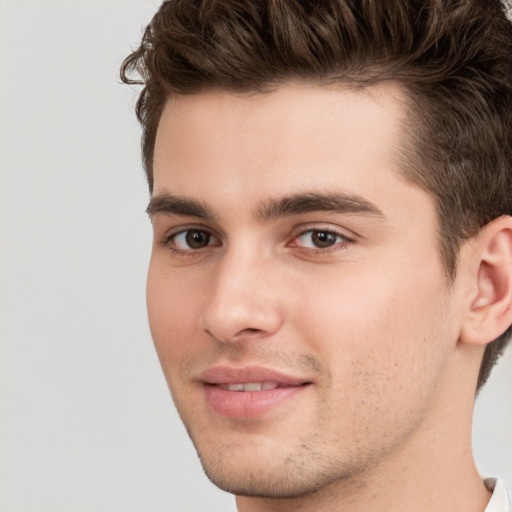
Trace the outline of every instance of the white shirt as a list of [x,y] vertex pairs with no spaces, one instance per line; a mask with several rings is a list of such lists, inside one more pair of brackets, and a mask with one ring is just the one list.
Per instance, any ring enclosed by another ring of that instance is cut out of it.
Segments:
[[490,501],[484,512],[512,512],[511,504],[510,504],[505,485],[502,480],[491,478],[485,480],[485,484],[489,490],[494,490]]

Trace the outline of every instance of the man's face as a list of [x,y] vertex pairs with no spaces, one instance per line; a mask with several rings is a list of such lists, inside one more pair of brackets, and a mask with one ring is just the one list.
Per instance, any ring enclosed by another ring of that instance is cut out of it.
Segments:
[[445,280],[438,252],[436,212],[433,198],[399,176],[403,112],[400,90],[389,86],[358,92],[292,84],[272,93],[239,96],[217,91],[171,99],[163,112],[156,141],[154,169],[155,185],[151,208],[154,230],[154,243],[148,278],[148,310],[153,339],[173,397],[209,477],[219,486],[236,494],[289,497],[303,495],[381,465],[415,442],[434,423],[440,395],[446,379],[445,368],[459,334],[455,301]]

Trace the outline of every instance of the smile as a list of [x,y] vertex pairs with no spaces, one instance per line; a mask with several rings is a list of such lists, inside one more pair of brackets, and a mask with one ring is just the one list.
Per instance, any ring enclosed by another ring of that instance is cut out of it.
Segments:
[[248,366],[240,368],[226,367],[221,366],[207,369],[201,376],[206,404],[215,415],[227,418],[244,420],[262,418],[271,411],[287,410],[286,405],[301,395],[313,383],[307,379],[256,366]]
[[237,392],[241,391],[250,392],[256,392],[258,391],[275,389],[279,387],[279,383],[275,382],[255,382],[251,383],[246,383],[224,384],[219,384],[219,387],[226,390],[231,391]]

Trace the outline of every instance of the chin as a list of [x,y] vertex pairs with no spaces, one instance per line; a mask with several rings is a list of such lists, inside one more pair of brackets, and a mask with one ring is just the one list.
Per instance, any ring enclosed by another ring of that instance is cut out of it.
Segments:
[[288,454],[280,453],[275,449],[273,456],[264,457],[258,454],[254,447],[241,448],[242,452],[234,453],[232,449],[224,450],[220,448],[214,452],[211,447],[206,451],[198,450],[198,454],[205,473],[212,483],[221,489],[237,496],[290,499],[302,497],[316,493],[334,483],[350,478],[353,474],[333,461],[310,452],[303,446]]
[[313,494],[326,486],[332,482],[322,481],[316,481],[312,480],[305,475],[299,473],[299,470],[289,471],[285,474],[270,471],[266,474],[259,471],[257,475],[253,469],[236,473],[228,471],[223,471],[218,468],[213,468],[203,465],[204,471],[213,484],[225,491],[237,496],[289,499],[302,497]]

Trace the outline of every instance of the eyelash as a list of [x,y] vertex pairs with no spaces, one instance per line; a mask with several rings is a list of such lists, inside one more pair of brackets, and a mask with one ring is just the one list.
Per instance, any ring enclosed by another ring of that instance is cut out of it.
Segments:
[[[331,252],[346,248],[348,244],[355,242],[355,240],[340,232],[329,228],[314,227],[303,230],[292,237],[292,241],[287,244],[287,247],[296,247],[300,250],[309,254],[314,254],[325,255]],[[161,243],[161,244],[167,248],[175,255],[182,257],[193,257],[198,255],[204,249],[221,245],[220,243],[209,243],[212,239],[218,241],[218,237],[208,230],[201,227],[189,226],[191,227],[183,227],[176,231],[166,236]],[[203,247],[195,248],[190,247],[186,249],[178,248],[174,241],[178,236],[196,232],[204,234],[209,238],[208,244]],[[316,233],[334,237],[341,240],[325,247],[306,247],[299,245],[293,243],[308,234],[312,235]]]
[[302,231],[294,237],[292,243],[295,241],[308,234],[311,236],[316,233],[335,237],[337,239],[341,239],[341,241],[337,241],[331,245],[324,247],[311,247],[295,246],[305,251],[306,251],[310,254],[325,254],[342,249],[345,249],[347,245],[354,242],[355,240],[342,233],[331,228],[314,227]]
[[211,244],[209,243],[203,247],[194,249],[194,248],[183,249],[177,247],[174,241],[178,236],[187,234],[188,233],[199,233],[206,234],[209,239],[208,242],[212,239],[219,239],[208,230],[200,227],[189,226],[191,227],[183,227],[173,232],[165,237],[162,242],[162,245],[168,249],[175,255],[183,257],[192,257],[197,255],[201,250],[213,246],[220,244]]

